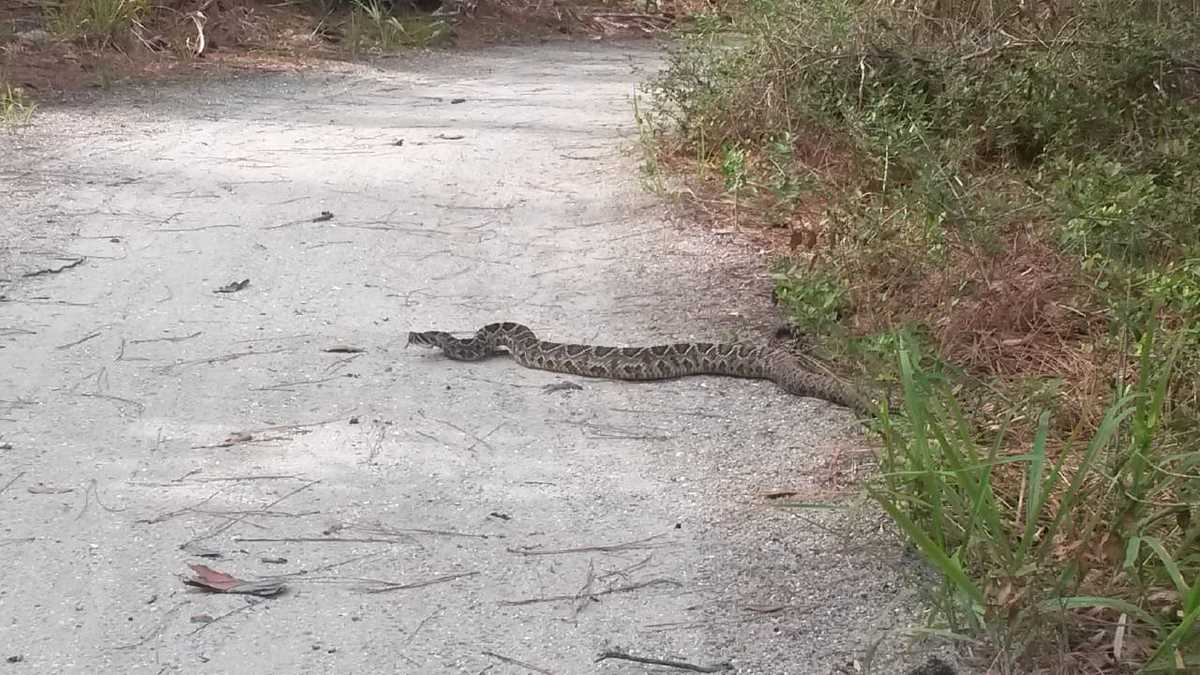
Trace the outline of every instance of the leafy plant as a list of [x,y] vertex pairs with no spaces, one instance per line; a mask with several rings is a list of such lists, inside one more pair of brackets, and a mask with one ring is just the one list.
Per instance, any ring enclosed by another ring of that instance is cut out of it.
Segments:
[[825,333],[837,324],[848,307],[847,290],[837,277],[827,273],[804,269],[791,261],[781,261],[771,273],[775,283],[774,296],[790,323],[801,330],[817,333]]

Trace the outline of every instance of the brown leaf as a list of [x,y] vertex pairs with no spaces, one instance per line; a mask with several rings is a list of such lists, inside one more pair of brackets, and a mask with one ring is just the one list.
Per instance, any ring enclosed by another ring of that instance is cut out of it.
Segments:
[[184,580],[185,584],[198,587],[212,592],[245,594],[261,596],[273,596],[283,591],[285,586],[282,582],[270,579],[264,579],[256,581],[244,581],[225,573],[213,569],[201,564],[188,564],[196,576]]

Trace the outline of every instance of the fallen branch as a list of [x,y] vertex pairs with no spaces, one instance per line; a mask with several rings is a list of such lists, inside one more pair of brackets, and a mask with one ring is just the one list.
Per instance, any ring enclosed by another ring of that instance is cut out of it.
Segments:
[[608,659],[617,659],[652,665],[657,665],[695,672],[710,673],[732,670],[732,664],[724,662],[707,665],[698,665],[676,660],[662,659],[635,656],[614,650],[606,650],[599,655],[595,662],[599,662]]

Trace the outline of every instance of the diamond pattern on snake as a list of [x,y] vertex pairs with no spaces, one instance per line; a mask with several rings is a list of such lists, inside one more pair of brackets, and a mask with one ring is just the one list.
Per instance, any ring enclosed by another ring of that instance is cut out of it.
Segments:
[[478,361],[506,351],[520,365],[529,368],[589,377],[623,380],[662,380],[694,375],[712,375],[771,380],[790,394],[821,399],[846,407],[861,415],[870,415],[875,407],[867,397],[839,380],[807,370],[791,355],[782,349],[734,343],[679,343],[640,347],[611,347],[541,341],[530,328],[518,323],[502,322],[485,325],[469,338],[461,339],[442,331],[409,332],[407,344],[438,348],[451,360]]

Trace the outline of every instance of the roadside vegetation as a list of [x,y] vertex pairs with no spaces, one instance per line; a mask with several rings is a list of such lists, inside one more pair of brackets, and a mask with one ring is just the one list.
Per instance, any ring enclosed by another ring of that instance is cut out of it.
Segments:
[[639,115],[650,152],[646,168],[660,180],[686,178],[682,195],[720,219],[776,236],[786,254],[772,262],[777,301],[793,323],[850,376],[891,392],[899,412],[881,414],[881,471],[868,490],[946,580],[932,627],[975,645],[1003,672],[1124,672],[1200,672],[1200,280],[1200,7],[1189,0],[1053,0],[956,3],[939,0],[748,0],[723,6],[724,16],[699,14],[681,31],[664,73],[648,86]]
[[391,5],[380,0],[351,0],[345,29],[346,40],[353,54],[368,53],[387,53],[410,47],[420,47],[435,44],[448,36],[450,27],[446,22],[425,12],[410,11],[398,14]]
[[46,92],[108,86],[121,80],[157,78],[194,70],[214,70],[227,67],[272,69],[325,60],[355,60],[392,55],[419,48],[456,47],[470,48],[501,42],[520,42],[585,36],[593,39],[662,33],[675,15],[642,0],[446,0],[395,0],[12,0],[0,3],[0,86],[20,87],[27,96],[42,98]]
[[25,93],[22,88],[0,83],[0,121],[5,126],[14,127],[28,123],[36,108],[36,104],[31,101]]

